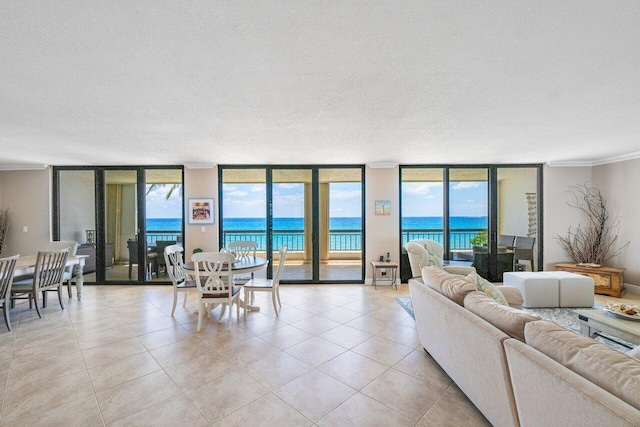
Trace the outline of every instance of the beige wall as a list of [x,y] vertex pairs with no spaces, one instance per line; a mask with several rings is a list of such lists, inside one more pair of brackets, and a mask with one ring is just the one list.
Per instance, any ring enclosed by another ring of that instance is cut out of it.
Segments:
[[[41,171],[0,171],[0,208],[10,208],[10,224],[6,254],[30,254],[35,252],[41,243],[50,240],[50,217],[51,173],[49,169]],[[373,169],[366,167],[366,277],[371,280],[370,261],[389,251],[393,260],[399,260],[399,202],[398,168],[386,169]],[[620,217],[620,234],[631,243],[621,258],[615,261],[615,265],[626,267],[625,283],[640,284],[640,268],[636,267],[634,261],[640,257],[640,229],[636,221],[640,203],[636,197],[630,197],[629,192],[635,191],[633,185],[640,177],[640,159],[593,167],[593,183],[601,189],[609,201],[612,212]],[[544,166],[544,269],[552,269],[555,263],[569,260],[555,238],[559,235],[565,235],[570,225],[574,226],[582,221],[579,212],[567,205],[569,198],[567,191],[571,185],[584,183],[592,178],[592,167],[552,167]],[[194,247],[200,247],[204,250],[218,250],[217,168],[207,169],[185,169],[185,200],[191,198],[212,197],[216,199],[216,224],[204,226],[204,233],[201,225],[190,225],[185,221],[186,254],[189,258]],[[374,215],[375,200],[391,200],[391,216]],[[28,233],[21,232],[23,225],[28,227]]]
[[[185,259],[189,260],[192,254],[194,248],[200,248],[204,251],[215,251],[219,250],[218,244],[219,238],[219,224],[218,211],[219,207],[218,192],[218,169],[216,167],[208,169],[185,169],[184,174],[184,188],[185,210],[184,214],[185,222]],[[215,217],[214,224],[204,225],[188,225],[188,198],[214,198]]]
[[636,185],[640,182],[640,159],[631,160],[593,167],[592,180],[594,186],[600,190],[607,200],[611,219],[617,218],[619,222],[619,233],[620,247],[627,242],[631,242],[621,255],[611,260],[608,265],[625,268],[625,283],[640,285],[640,266],[638,262],[640,258],[640,230],[639,223],[640,201]]
[[567,204],[570,200],[569,187],[576,184],[582,184],[591,179],[591,167],[554,167],[544,166],[544,205],[543,210],[544,236],[543,240],[544,270],[554,270],[555,263],[570,261],[556,239],[558,235],[565,236],[569,228],[583,222],[583,218],[578,211]]
[[[366,258],[365,262],[367,283],[371,282],[372,273],[370,265],[371,261],[378,259],[380,255],[385,255],[389,252],[392,261],[399,262],[399,225],[400,221],[399,210],[399,168],[374,168],[366,167],[365,180],[366,238]],[[390,215],[375,215],[375,200],[390,200],[391,204]]]
[[[50,241],[51,235],[50,221],[51,177],[51,172],[49,168],[41,171],[6,171],[0,172],[0,209],[9,209],[8,240],[4,255],[8,256],[18,254],[27,255],[34,254],[42,244]],[[27,232],[23,232],[23,227],[27,227]]]

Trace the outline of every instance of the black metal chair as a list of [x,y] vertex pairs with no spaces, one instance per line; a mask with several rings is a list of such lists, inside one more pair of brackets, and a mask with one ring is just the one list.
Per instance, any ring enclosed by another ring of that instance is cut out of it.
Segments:
[[168,246],[174,245],[178,242],[174,240],[170,241],[156,240],[156,247],[155,251],[157,255],[157,260],[158,274],[162,269],[167,274],[167,267],[164,255],[165,249]]
[[[132,268],[134,264],[139,266],[141,265],[138,258],[138,241],[129,239],[127,242],[127,245],[129,253],[129,280],[133,279],[132,278]],[[144,263],[142,263],[145,269],[145,277],[149,279],[152,275],[154,269],[157,277],[158,273],[157,252],[153,252],[146,255],[146,259]]]
[[534,253],[535,237],[516,236],[515,242],[514,255],[514,270],[516,271],[520,270],[515,266],[522,265],[520,261],[528,261],[531,267],[531,271],[535,271],[534,260]]

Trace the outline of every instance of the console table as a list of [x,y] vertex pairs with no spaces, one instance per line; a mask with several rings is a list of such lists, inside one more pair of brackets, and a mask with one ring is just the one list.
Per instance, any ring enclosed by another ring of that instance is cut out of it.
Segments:
[[609,267],[604,266],[598,267],[589,267],[571,263],[560,263],[555,265],[556,270],[562,271],[566,271],[588,276],[594,279],[595,293],[617,297],[622,297],[626,292],[624,285],[624,278],[623,274],[625,269],[621,268]]

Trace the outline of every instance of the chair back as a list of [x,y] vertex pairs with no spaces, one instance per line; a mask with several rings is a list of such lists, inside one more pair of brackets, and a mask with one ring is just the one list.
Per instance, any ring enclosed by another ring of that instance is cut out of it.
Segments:
[[514,235],[500,235],[499,238],[498,242],[498,246],[511,247],[515,246],[514,245],[515,237]]
[[163,255],[165,252],[165,248],[171,245],[174,245],[178,242],[174,240],[172,241],[167,241],[160,240],[156,241],[156,252],[158,255],[158,264],[161,266],[168,265],[170,264],[166,264],[166,260],[164,256]]
[[[76,256],[78,247],[78,242],[74,241],[51,241],[45,246],[44,251],[52,251],[64,249],[69,248],[69,256]],[[69,274],[69,279],[73,271],[74,266],[67,266],[64,271]]]
[[34,274],[34,288],[36,293],[40,291],[62,286],[65,267],[69,252],[69,248],[60,250],[43,252],[38,252]]
[[127,246],[129,254],[129,264],[138,264],[138,242],[134,240],[128,240],[127,242]]
[[164,247],[164,259],[166,266],[167,273],[174,286],[176,286],[184,282],[186,278],[183,268],[184,263],[183,256],[184,248],[176,244],[175,244]]
[[193,255],[191,259],[194,264],[197,289],[201,298],[231,298],[233,295],[233,284],[232,265],[235,260],[234,255],[229,253],[213,252],[201,252]]
[[423,267],[434,265],[442,268],[443,246],[436,241],[425,239],[416,239],[408,242],[405,246],[408,256],[412,272],[412,277],[421,277],[421,272]]
[[279,285],[280,278],[284,267],[286,255],[287,253],[287,245],[285,245],[280,249],[279,254],[279,260],[275,275],[273,277],[272,281],[272,285],[274,289],[278,287]]
[[229,244],[229,250],[235,253],[237,257],[250,257],[248,256],[256,257],[257,243],[252,241],[234,241]]
[[13,281],[15,268],[19,255],[15,255],[15,256],[3,258],[0,258],[0,303],[6,304],[10,295]]
[[516,236],[515,242],[514,257],[514,262],[518,262],[520,260],[527,260],[531,262],[532,271],[535,271],[533,264],[534,260],[534,255],[533,250],[535,243],[535,237]]

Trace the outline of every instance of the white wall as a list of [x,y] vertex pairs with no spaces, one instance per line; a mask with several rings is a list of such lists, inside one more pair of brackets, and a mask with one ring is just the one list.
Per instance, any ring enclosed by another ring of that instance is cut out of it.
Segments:
[[638,262],[640,258],[640,227],[638,226],[640,218],[640,200],[636,186],[640,181],[640,159],[631,160],[593,167],[593,186],[598,188],[606,198],[612,221],[616,217],[619,221],[619,238],[621,245],[630,241],[628,246],[621,255],[611,260],[607,265],[625,268],[625,283],[640,285],[640,266]]
[[525,168],[527,169],[509,170],[506,179],[501,179],[500,169],[499,172],[499,208],[498,234],[527,236],[528,230],[528,207],[526,193],[537,193],[537,169],[533,168]]
[[544,204],[543,211],[544,233],[543,242],[544,270],[554,270],[555,263],[571,261],[565,253],[556,239],[558,235],[565,236],[570,227],[574,227],[585,220],[578,210],[569,206],[570,196],[570,186],[587,182],[591,179],[591,167],[554,167],[544,166]]

